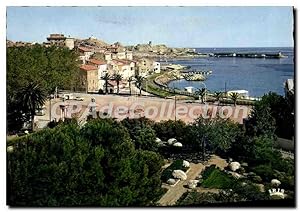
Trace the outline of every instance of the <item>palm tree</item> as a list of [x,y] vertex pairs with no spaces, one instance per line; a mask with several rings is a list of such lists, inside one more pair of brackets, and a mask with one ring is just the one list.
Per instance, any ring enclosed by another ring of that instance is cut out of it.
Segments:
[[24,110],[25,111],[28,113],[29,113],[31,120],[31,124],[32,132],[34,129],[34,118],[36,111],[38,108],[43,106],[46,100],[47,96],[45,92],[37,83],[33,82],[31,82],[26,86],[22,88],[19,94],[19,95],[21,99],[21,103]]
[[221,97],[222,99],[223,93],[221,92],[215,92],[214,96],[217,102],[218,102],[218,106],[220,102]]
[[239,94],[235,92],[233,93],[231,93],[230,96],[233,102],[234,102],[234,106],[236,106],[237,99],[239,98]]
[[107,95],[108,91],[108,81],[110,80],[110,76],[107,72],[102,78],[104,81],[105,79],[105,92]]
[[204,104],[204,99],[206,95],[207,90],[205,89],[207,88],[200,88],[202,89],[198,89],[196,92],[196,94],[200,96],[202,104],[203,102]]
[[129,85],[129,90],[131,96],[131,82],[133,81],[133,77],[131,77],[133,76],[129,77],[128,81]]
[[115,74],[114,79],[116,81],[117,85],[117,94],[119,94],[119,84],[122,80],[122,75],[118,74]]
[[138,75],[137,77],[136,75],[136,84],[139,89],[140,93],[141,96],[142,83],[144,80],[144,78],[143,77]]

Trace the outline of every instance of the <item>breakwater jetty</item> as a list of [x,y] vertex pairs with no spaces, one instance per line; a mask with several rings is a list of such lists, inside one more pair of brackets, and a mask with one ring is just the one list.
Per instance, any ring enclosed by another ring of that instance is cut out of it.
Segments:
[[227,52],[223,52],[221,53],[209,53],[208,55],[211,57],[232,57],[249,58],[263,58],[278,59],[282,58],[287,57],[280,52],[276,53],[242,53],[234,53],[230,52],[226,53]]
[[193,71],[181,71],[181,74],[185,80],[190,81],[202,81],[206,80],[207,76],[213,73],[212,72],[211,70],[207,71],[195,70],[191,70]]

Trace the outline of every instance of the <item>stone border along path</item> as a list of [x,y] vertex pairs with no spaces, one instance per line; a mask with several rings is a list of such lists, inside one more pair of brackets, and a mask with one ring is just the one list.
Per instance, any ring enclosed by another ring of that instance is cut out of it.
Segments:
[[[202,163],[195,164],[190,162],[190,168],[188,173],[187,174],[187,180],[183,181],[181,181],[178,183],[173,187],[165,185],[161,186],[168,189],[168,190],[157,203],[161,206],[170,206],[175,205],[177,201],[186,191],[191,190],[183,186],[186,185],[189,180],[193,180],[204,170],[206,166],[209,166],[214,164],[220,168],[220,169],[224,169],[228,164],[225,160],[216,155],[212,155],[212,156],[206,164],[207,165],[203,165]],[[216,192],[216,189],[212,189],[212,192]],[[195,189],[200,192],[199,188]],[[205,192],[206,192],[210,191],[206,189]]]

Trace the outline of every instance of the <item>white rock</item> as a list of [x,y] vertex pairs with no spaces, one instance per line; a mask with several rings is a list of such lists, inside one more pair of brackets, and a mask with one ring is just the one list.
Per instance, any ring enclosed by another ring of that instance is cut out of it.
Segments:
[[177,142],[172,145],[175,147],[182,147],[182,143],[178,142]]
[[7,152],[11,153],[11,151],[12,153],[14,149],[13,146],[8,146],[7,148]]
[[172,178],[171,178],[167,180],[167,183],[171,185],[174,185],[176,182],[176,180]]
[[195,178],[198,179],[202,179],[202,175],[200,174]]
[[174,138],[170,138],[167,142],[169,145],[172,145],[178,141]]
[[241,178],[241,175],[235,172],[233,172],[231,173],[233,177],[237,179]]
[[236,162],[231,162],[229,166],[232,171],[236,171],[237,170],[241,167],[240,163]]
[[187,175],[181,170],[174,170],[172,173],[172,175],[174,178],[182,180],[186,180],[187,179]]
[[280,181],[276,179],[272,179],[271,182],[272,185],[274,186],[278,186],[282,183]]
[[162,142],[160,138],[157,137],[155,141],[155,142],[160,143]]
[[243,183],[240,185],[244,186],[248,184],[246,182],[241,182]]
[[188,161],[184,160],[183,161],[183,167],[190,167],[190,163]]
[[260,192],[265,192],[265,188],[263,184],[255,184],[258,188]]
[[200,180],[190,180],[188,183],[188,187],[191,189],[196,188],[197,184],[199,181]]

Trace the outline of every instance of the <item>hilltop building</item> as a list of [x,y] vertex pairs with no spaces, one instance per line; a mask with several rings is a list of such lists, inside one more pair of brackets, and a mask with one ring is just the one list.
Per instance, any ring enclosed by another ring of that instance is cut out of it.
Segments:
[[51,34],[49,35],[51,36],[47,37],[47,41],[52,45],[55,45],[64,46],[65,44],[66,37],[62,34]]
[[75,45],[75,39],[70,37],[65,37],[64,34],[50,34],[48,38],[47,36],[47,42],[42,43],[47,47],[54,45],[58,46],[65,47],[69,48],[70,50],[74,49]]
[[70,50],[74,49],[75,45],[75,41],[74,38],[69,37],[65,39],[65,46],[69,48]]

